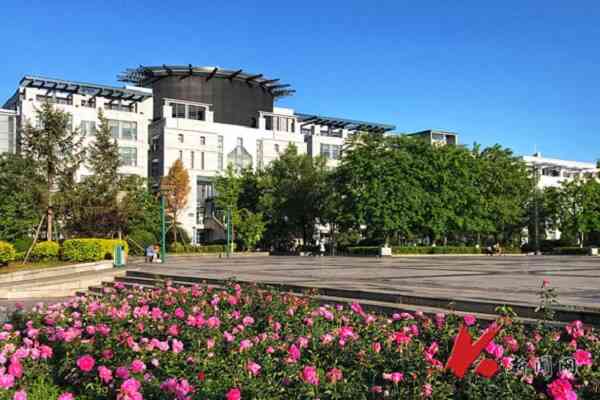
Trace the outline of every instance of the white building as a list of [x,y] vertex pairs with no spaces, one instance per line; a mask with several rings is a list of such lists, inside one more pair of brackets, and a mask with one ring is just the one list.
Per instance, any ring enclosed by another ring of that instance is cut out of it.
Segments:
[[[36,110],[39,110],[44,102],[50,102],[57,108],[72,115],[72,126],[79,129],[79,133],[85,136],[84,146],[94,140],[95,132],[99,124],[98,111],[102,110],[110,125],[118,144],[123,164],[118,172],[147,177],[148,133],[148,124],[152,117],[152,92],[143,88],[123,88],[32,76],[26,76],[20,81],[17,91],[3,106],[16,114],[16,143],[19,144],[19,131],[28,123],[35,127],[39,123]],[[77,173],[78,179],[91,173],[85,165]]]
[[[275,106],[275,101],[294,92],[288,84],[240,70],[227,70],[216,67],[164,66],[143,67],[127,70],[119,79],[135,86],[117,87],[29,76],[22,78],[16,93],[4,106],[16,119],[14,148],[18,148],[19,130],[27,121],[35,125],[35,112],[46,100],[72,115],[74,124],[86,138],[86,142],[93,140],[94,131],[98,124],[97,113],[101,108],[110,122],[118,142],[124,164],[119,172],[147,177],[151,187],[157,190],[161,179],[177,159],[181,159],[189,173],[192,186],[187,207],[180,217],[182,225],[195,243],[224,237],[224,228],[214,209],[212,199],[215,195],[212,182],[231,162],[236,168],[264,168],[289,146],[294,144],[300,153],[326,156],[329,166],[336,167],[346,139],[355,131],[387,132],[395,128],[391,125],[297,113],[292,109]],[[89,175],[89,171],[84,167],[78,173],[79,177]]]
[[[577,178],[583,179],[588,178],[598,177],[599,170],[595,163],[565,160],[542,157],[541,153],[538,152],[531,156],[523,156],[522,158],[529,167],[534,175],[537,176],[537,188],[542,189],[553,187],[558,187],[564,182],[572,181]],[[562,237],[560,230],[547,228],[546,231],[546,238],[553,240],[558,240]]]
[[537,173],[538,177],[538,187],[542,189],[550,187],[558,187],[563,182],[572,180],[576,178],[590,178],[598,175],[599,171],[596,164],[588,162],[573,161],[550,158],[543,157],[539,152],[531,156],[524,156],[522,157],[525,162],[531,169]]
[[14,110],[0,109],[0,153],[15,153],[16,149],[16,113]]

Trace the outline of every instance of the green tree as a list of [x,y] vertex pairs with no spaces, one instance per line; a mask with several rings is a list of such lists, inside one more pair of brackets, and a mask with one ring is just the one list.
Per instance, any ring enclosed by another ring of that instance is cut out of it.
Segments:
[[262,213],[254,213],[244,208],[239,211],[239,218],[237,226],[237,237],[244,245],[245,249],[252,249],[262,239],[266,226]]
[[85,152],[82,148],[83,137],[79,135],[76,129],[72,129],[71,115],[63,111],[56,109],[49,103],[45,103],[36,113],[38,122],[35,127],[27,121],[21,135],[21,146],[24,156],[28,159],[33,161],[38,174],[43,177],[44,185],[44,207],[46,211],[46,218],[47,228],[46,235],[48,240],[53,239],[54,209],[54,203],[53,198],[56,191],[64,193],[73,189],[75,173],[83,161]]
[[43,179],[34,166],[34,162],[21,156],[7,153],[0,155],[0,240],[10,241],[31,235],[39,223],[44,212],[43,207]]
[[242,182],[240,177],[237,174],[232,164],[229,164],[226,169],[224,174],[216,177],[214,181],[214,185],[217,196],[215,200],[217,207],[224,211],[231,210],[232,220],[234,226],[239,222],[238,202],[242,187],[241,186]]
[[424,194],[417,178],[417,168],[422,168],[415,161],[415,156],[410,150],[423,152],[427,150],[426,145],[417,140],[400,137],[387,137],[379,134],[363,133],[354,136],[345,151],[340,165],[335,172],[335,180],[339,194],[334,203],[338,203],[341,219],[345,222],[346,228],[353,227],[357,229],[365,226],[370,237],[382,237],[386,242],[394,235],[409,236],[420,225]]
[[260,209],[268,222],[267,231],[268,235],[267,239],[272,243],[283,246],[291,240],[297,238],[302,238],[304,244],[309,243],[313,236],[315,226],[322,211],[323,203],[327,190],[327,170],[324,159],[320,157],[314,158],[306,154],[299,154],[297,148],[291,145],[263,171],[260,180]]
[[121,164],[117,142],[112,136],[111,129],[107,120],[100,110],[98,116],[100,123],[94,139],[87,148],[87,166],[92,174],[84,178],[76,187],[72,195],[63,196],[61,202],[65,212],[69,216],[66,220],[67,230],[73,234],[85,236],[109,237],[122,230],[125,220],[119,206],[120,178],[117,170]]

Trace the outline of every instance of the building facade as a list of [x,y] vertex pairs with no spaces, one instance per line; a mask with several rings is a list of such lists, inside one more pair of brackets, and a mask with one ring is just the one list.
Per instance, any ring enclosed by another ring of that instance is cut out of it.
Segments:
[[[93,140],[98,123],[97,113],[101,109],[108,119],[120,149],[123,164],[119,173],[137,175],[147,178],[151,188],[158,190],[161,178],[166,175],[176,159],[182,161],[190,176],[191,188],[187,207],[180,216],[181,224],[195,243],[224,238],[224,226],[216,214],[212,200],[215,195],[212,180],[231,164],[238,170],[246,168],[260,169],[266,167],[291,145],[295,146],[299,153],[325,157],[329,166],[336,167],[347,138],[356,131],[387,132],[395,129],[392,125],[299,113],[291,109],[275,106],[276,101],[295,92],[288,84],[240,69],[228,70],[215,67],[171,66],[163,65],[128,69],[118,79],[126,83],[125,88],[30,76],[25,76],[20,82],[15,94],[4,106],[15,118],[14,148],[18,149],[19,131],[27,123],[36,124],[36,112],[46,100],[72,116],[72,124],[84,136],[86,145]],[[91,172],[84,165],[77,174],[79,179]]]
[[[597,177],[600,171],[594,163],[565,160],[543,157],[539,152],[529,156],[521,157],[531,170],[532,175],[537,177],[537,187],[541,190],[553,187],[559,187],[562,183],[571,181],[575,179],[588,179]],[[547,228],[545,234],[546,238],[553,240],[558,240],[562,237],[560,230]]]
[[16,113],[14,110],[2,109],[0,107],[0,153],[16,153]]
[[[152,117],[152,95],[150,91],[140,88],[123,88],[71,81],[31,76],[25,76],[20,82],[16,92],[3,106],[16,114],[16,145],[20,140],[20,132],[26,125],[39,126],[37,112],[45,102],[50,102],[56,108],[68,113],[71,117],[71,126],[78,129],[79,133],[84,136],[84,147],[94,140],[95,132],[99,125],[98,113],[101,109],[108,121],[114,137],[117,141],[122,163],[118,173],[147,177],[148,135],[148,125]],[[77,172],[77,180],[91,174],[85,163]]]
[[564,182],[573,180],[577,178],[591,178],[597,176],[599,171],[596,164],[588,162],[573,161],[542,157],[542,154],[538,152],[531,156],[523,156],[522,158],[524,161],[538,178],[537,184],[540,189],[544,189],[550,187],[559,187]]

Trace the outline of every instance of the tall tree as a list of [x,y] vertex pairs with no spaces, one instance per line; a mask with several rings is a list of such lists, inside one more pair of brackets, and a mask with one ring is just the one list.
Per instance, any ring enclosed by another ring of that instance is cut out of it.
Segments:
[[305,245],[312,240],[315,226],[321,213],[325,196],[328,189],[326,185],[327,170],[325,160],[321,157],[314,158],[306,154],[299,154],[297,148],[291,145],[275,160],[265,169],[264,174],[261,178],[261,190],[260,207],[268,223],[268,233],[272,241],[283,244],[294,238],[302,238]]
[[214,185],[217,196],[215,200],[217,207],[224,211],[231,210],[232,220],[235,226],[238,221],[238,202],[242,187],[241,188],[242,182],[240,176],[238,176],[232,164],[228,164],[224,174],[216,177],[214,181]]
[[36,168],[45,183],[45,194],[44,192],[47,227],[47,240],[53,240],[54,209],[53,197],[55,191],[60,190],[64,192],[72,189],[75,173],[84,159],[85,151],[82,147],[83,137],[78,134],[77,130],[72,128],[71,115],[63,111],[56,109],[49,103],[45,103],[36,113],[38,122],[35,127],[27,122],[21,136],[21,146],[24,156],[30,160],[34,160]]
[[178,218],[182,210],[186,207],[190,190],[190,180],[188,172],[185,168],[181,160],[177,159],[170,168],[167,176],[163,178],[165,183],[168,188],[166,195],[167,211],[172,220],[172,226],[174,243],[177,243],[177,228]]
[[0,240],[10,241],[33,234],[36,225],[40,224],[40,219],[44,212],[42,194],[44,190],[43,179],[36,169],[33,161],[14,154],[7,153],[0,155]]
[[63,201],[65,212],[70,214],[67,223],[68,230],[76,234],[88,236],[112,236],[116,231],[120,232],[124,221],[119,205],[120,178],[118,174],[118,169],[121,164],[117,140],[113,139],[109,123],[100,110],[98,116],[100,123],[93,140],[87,148],[88,156],[86,162],[91,174],[83,179],[77,186],[73,196],[64,196]]

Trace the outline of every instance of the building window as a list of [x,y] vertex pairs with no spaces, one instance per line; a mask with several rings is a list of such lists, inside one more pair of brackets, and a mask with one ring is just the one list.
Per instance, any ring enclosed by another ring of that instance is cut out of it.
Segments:
[[237,146],[243,146],[243,138],[239,137],[237,139]]
[[178,142],[180,143],[184,143],[184,135],[182,134],[178,134]]
[[94,121],[81,121],[80,128],[80,133],[84,136],[94,136],[96,133],[96,122]]
[[278,153],[280,152],[280,149],[279,144],[275,144],[274,147],[275,152]]
[[200,145],[205,145],[206,143],[206,138],[205,136],[201,136],[200,139]]
[[171,103],[172,111],[172,118],[185,118],[186,114],[186,108],[185,104],[175,103]]
[[194,169],[195,167],[195,155],[194,151],[191,151],[191,169]]
[[218,139],[218,150],[217,148],[218,154],[218,169],[222,171],[224,168],[223,169],[224,159],[223,161],[224,155],[223,136],[219,134]]
[[131,122],[121,121],[121,139],[128,140],[137,140],[137,123],[135,122]]
[[273,130],[273,117],[271,116],[265,116],[265,129],[268,130]]
[[119,153],[122,165],[125,166],[137,166],[137,148],[135,147],[120,147],[119,149]]
[[201,170],[204,170],[205,168],[205,153],[203,152],[200,153],[201,157]]
[[182,161],[183,161],[183,151],[180,150],[179,153],[179,160]]
[[327,159],[336,160],[340,158],[341,149],[341,145],[325,144],[321,144],[321,155]]
[[104,108],[108,110],[122,111],[129,112],[135,112],[135,103],[134,103],[127,105],[122,104],[118,103],[105,103]]
[[93,98],[88,100],[85,99],[81,100],[81,106],[83,107],[92,108],[96,108],[96,100],[97,99]]
[[190,105],[188,107],[188,118],[194,120],[200,120],[204,121],[205,119],[205,108],[200,106]]
[[112,137],[116,139],[129,140],[137,140],[137,123],[133,122],[114,120],[108,120],[109,128],[110,128]]
[[47,102],[53,104],[73,105],[73,100],[72,96],[64,97],[49,96],[41,95],[37,95],[36,100],[40,102]]
[[301,133],[306,136],[310,135],[312,133],[310,128],[303,128],[305,127],[301,128]]

